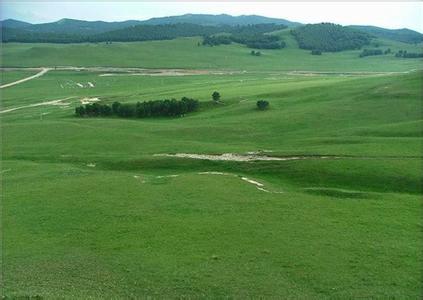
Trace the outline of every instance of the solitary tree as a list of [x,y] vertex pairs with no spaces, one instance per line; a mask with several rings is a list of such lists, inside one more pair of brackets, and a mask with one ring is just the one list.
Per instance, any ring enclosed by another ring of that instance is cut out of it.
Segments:
[[268,108],[269,104],[269,102],[265,100],[260,100],[258,101],[257,102],[257,108],[260,110],[264,110]]
[[221,97],[219,92],[215,91],[214,93],[213,91],[212,97],[215,102],[217,102],[221,99],[219,98]]

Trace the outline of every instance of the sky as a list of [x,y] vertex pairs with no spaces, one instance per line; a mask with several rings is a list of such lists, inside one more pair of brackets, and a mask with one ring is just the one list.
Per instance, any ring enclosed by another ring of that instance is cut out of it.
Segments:
[[62,18],[68,18],[86,20],[120,21],[129,19],[136,20],[143,20],[151,18],[189,13],[225,14],[238,15],[253,14],[290,20],[305,23],[331,22],[343,25],[373,25],[392,29],[403,28],[409,28],[423,33],[423,2],[227,2],[184,2],[180,1],[168,2],[115,2],[111,1],[83,2],[49,2],[45,1],[33,2],[26,2],[5,0],[0,3],[0,19],[12,18],[33,23],[40,23],[56,21]]

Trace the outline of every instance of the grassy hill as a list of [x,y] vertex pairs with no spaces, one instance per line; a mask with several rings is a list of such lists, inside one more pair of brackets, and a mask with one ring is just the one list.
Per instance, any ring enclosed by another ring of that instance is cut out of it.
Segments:
[[72,66],[106,66],[129,67],[166,68],[216,69],[258,71],[336,71],[340,72],[355,71],[404,71],[421,68],[420,59],[402,59],[394,57],[394,52],[403,49],[412,52],[420,51],[420,46],[385,40],[380,40],[380,49],[392,48],[393,54],[374,57],[358,58],[360,50],[344,51],[337,53],[326,53],[318,57],[311,55],[309,51],[300,49],[288,30],[279,33],[287,44],[286,48],[278,50],[263,50],[260,57],[250,56],[251,49],[237,44],[208,47],[198,46],[202,38],[184,38],[166,41],[103,44],[28,44],[10,43],[4,44],[2,50],[3,66],[7,67]]
[[113,30],[130,27],[135,25],[139,25],[141,21],[130,20],[119,22],[92,21],[88,21],[65,18],[54,22],[36,24],[32,24],[11,19],[2,21],[2,27],[7,28],[15,28],[24,29],[29,32],[37,34],[45,33],[68,34],[87,35],[101,33]]
[[423,34],[406,28],[402,29],[387,29],[374,26],[362,26],[354,25],[349,27],[368,33],[374,36],[382,38],[389,39],[406,43],[419,43],[423,42]]
[[[286,297],[314,299],[372,297],[420,298],[421,294],[421,186],[421,72],[405,74],[345,76],[333,75],[306,76],[261,72],[240,74],[185,76],[133,76],[120,73],[107,77],[98,72],[69,72],[53,70],[41,77],[2,91],[2,110],[58,99],[70,104],[28,107],[2,114],[3,252],[3,292],[5,296],[36,295],[46,298],[68,297],[73,298],[123,298],[135,296],[176,297]],[[73,117],[73,110],[85,97],[97,97],[108,103],[115,101],[130,102],[191,95],[206,105],[203,109],[186,117],[139,120],[108,118],[81,119]],[[317,155],[315,159],[284,161],[218,162],[154,156],[158,153],[243,153],[265,149],[270,156]],[[209,106],[211,93],[216,89],[222,94],[222,104]],[[260,99],[268,99],[271,108],[262,112],[255,110],[255,102]],[[262,183],[267,192],[258,189],[242,177]],[[16,77],[18,72],[10,70],[9,78]],[[198,174],[213,171],[227,174]],[[319,160],[318,155],[333,157]]]
[[[82,37],[105,33],[107,32],[121,30],[125,29],[131,31],[133,26],[142,25],[162,25],[166,29],[165,25],[192,24],[202,26],[241,26],[259,24],[271,24],[284,25],[292,27],[300,25],[299,23],[286,20],[253,15],[237,16],[223,15],[185,14],[187,15],[165,17],[161,18],[154,18],[143,21],[131,20],[116,22],[94,21],[90,21],[71,19],[66,18],[53,22],[37,24],[33,24],[11,19],[1,21],[0,25],[6,32],[6,37],[12,29],[19,29],[24,31],[14,31],[15,35],[19,33],[24,35],[32,34],[39,39],[44,38],[45,40],[48,35],[62,34],[69,35],[74,35]],[[143,28],[155,28],[147,26]],[[3,42],[8,40],[3,38]],[[180,37],[187,35],[178,35]]]
[[[422,59],[394,57],[397,51],[421,52],[421,44],[412,44],[374,36],[367,47],[393,50],[390,54],[359,58],[360,49],[311,55],[309,50],[300,48],[296,39],[288,28],[266,33],[279,36],[287,46],[281,50],[261,50],[261,56],[251,55],[251,48],[235,43],[213,47],[201,46],[202,37],[188,37],[161,41],[64,44],[34,43],[6,43],[2,45],[1,83],[6,84],[40,72],[29,67],[52,67],[41,76],[1,90],[1,115],[2,296],[6,299],[24,298],[67,299],[187,298],[398,299],[421,299],[423,290],[422,275],[422,155],[423,121],[421,110]],[[185,97],[200,100],[199,109],[182,117],[132,118],[105,117],[81,118],[75,116],[75,108],[86,102],[113,104]],[[206,160],[171,156],[179,153],[205,155],[233,154],[229,157],[257,156],[254,161]],[[259,99],[269,101],[269,108],[260,112],[255,105]],[[220,103],[212,102],[213,91],[221,93]],[[59,66],[90,67],[85,69],[63,68]],[[266,156],[274,160],[261,160]]]

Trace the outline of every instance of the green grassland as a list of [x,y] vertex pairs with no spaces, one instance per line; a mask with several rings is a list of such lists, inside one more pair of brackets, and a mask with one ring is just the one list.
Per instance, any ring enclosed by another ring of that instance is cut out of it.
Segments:
[[10,83],[24,78],[27,77],[34,75],[37,72],[31,71],[4,71],[0,72],[0,81],[1,85]]
[[[299,49],[295,40],[286,30],[280,33],[287,44],[286,48],[279,50],[262,50],[263,55],[259,57],[251,56],[249,48],[235,44],[215,47],[197,46],[201,38],[180,38],[175,40],[108,44],[101,43],[69,44],[30,44],[8,43],[3,45],[3,67],[81,66],[103,66],[126,67],[164,68],[209,69],[272,71],[290,70],[313,71],[336,71],[340,72],[355,71],[407,71],[411,69],[421,69],[421,59],[403,59],[394,57],[394,55],[359,58],[360,50],[346,51],[335,53],[325,53],[321,56],[310,55],[310,51]],[[421,45],[414,45],[379,39],[380,49],[390,48],[393,52],[401,49],[411,52],[421,52]]]
[[[145,297],[170,298],[254,298],[265,297],[307,299],[381,298],[418,299],[422,297],[422,189],[422,117],[421,113],[422,77],[421,64],[419,59],[399,59],[391,56],[358,58],[359,50],[313,56],[297,48],[287,35],[287,49],[267,51],[260,57],[249,56],[249,49],[236,45],[209,48],[196,46],[196,38],[156,42],[79,45],[3,44],[3,66],[120,66],[192,68],[247,70],[246,73],[186,76],[148,76],[121,74],[102,76],[103,72],[51,70],[41,77],[1,90],[1,110],[20,109],[1,113],[2,141],[2,186],[3,294],[8,297],[81,298],[134,298]],[[200,111],[176,118],[128,119],[119,118],[77,118],[72,114],[82,99],[96,97],[105,103],[153,100],[184,96],[200,99]],[[303,155],[310,157],[302,160],[241,162],[200,160],[153,155],[167,153],[239,154],[260,150],[272,150],[266,154],[277,157]],[[405,72],[380,74],[291,74],[293,70],[351,72]],[[258,111],[254,106],[259,98],[271,102],[268,111]],[[216,90],[222,94],[222,103],[212,104],[211,93]],[[17,79],[28,76],[27,72],[14,71],[6,74]],[[260,182],[268,192],[258,189],[242,177]],[[32,105],[60,99],[67,105]],[[205,174],[201,172],[222,172],[227,175]]]
[[[5,109],[71,96],[69,107],[47,106],[24,108],[2,115],[3,139],[3,182],[4,294],[10,296],[40,295],[46,297],[129,297],[139,295],[163,297],[178,296],[246,297],[273,296],[302,298],[347,297],[381,297],[418,298],[421,291],[421,190],[421,154],[420,73],[376,76],[294,76],[261,74],[184,76],[176,77],[122,76],[101,77],[99,73],[51,71],[44,76],[2,91]],[[82,97],[99,97],[107,102],[115,101],[130,102],[185,95],[196,97],[204,103],[200,111],[184,118],[135,120],[117,119],[79,119],[72,116],[74,108]],[[354,156],[328,160],[319,159],[279,162],[217,162],[158,157],[152,154],[169,152],[214,153],[255,151],[261,149],[273,150],[272,155],[291,155],[296,154]],[[265,193],[237,177],[245,176],[265,184],[267,190],[284,193]],[[255,100],[263,98],[271,102],[270,110],[262,112],[255,110]],[[218,105],[207,104],[214,89],[221,91],[223,103]],[[234,176],[198,175],[203,171],[227,172]],[[95,88],[79,88],[75,83],[95,82]]]

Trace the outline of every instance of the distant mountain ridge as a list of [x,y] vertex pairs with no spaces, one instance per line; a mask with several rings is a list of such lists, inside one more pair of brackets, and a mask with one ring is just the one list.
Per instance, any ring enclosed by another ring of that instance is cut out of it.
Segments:
[[389,29],[373,26],[352,25],[348,27],[358,30],[362,31],[377,37],[389,39],[406,43],[418,43],[423,42],[423,34],[406,28],[400,29]]
[[[86,40],[88,36],[111,33],[111,35],[116,36],[115,30],[124,36],[128,36],[137,31],[134,27],[142,25],[156,26],[159,25],[166,26],[182,24],[193,24],[199,26],[239,26],[263,24],[270,24],[283,25],[293,29],[302,27],[303,24],[284,19],[272,18],[255,15],[249,15],[233,16],[226,14],[213,15],[211,14],[184,14],[184,15],[153,18],[144,21],[132,20],[114,22],[98,21],[89,21],[70,19],[65,18],[54,22],[38,24],[33,24],[17,20],[11,19],[0,21],[0,27],[2,27],[3,41],[17,41],[42,40],[46,42],[49,40],[59,40],[71,42],[77,35],[80,40]],[[384,38],[407,43],[418,43],[423,42],[423,34],[409,29],[387,29],[374,26],[366,26],[352,25],[347,27],[364,32],[375,37]]]
[[5,19],[7,20],[0,21],[0,26],[3,27],[18,29],[20,29],[28,27],[33,25],[33,24],[26,22],[21,21],[13,19]]
[[213,15],[211,14],[183,14],[185,15],[164,17],[153,18],[142,22],[143,24],[154,25],[170,24],[183,23],[190,23],[194,24],[210,26],[225,25],[229,25],[233,26],[240,25],[267,24],[271,23],[279,25],[285,25],[289,27],[293,27],[302,25],[301,23],[295,22],[290,21],[285,19],[273,18],[255,15],[249,15],[233,16],[226,14]]
[[117,30],[138,25],[164,25],[185,23],[206,26],[218,26],[225,25],[234,26],[241,25],[270,24],[285,25],[289,27],[293,27],[301,25],[301,23],[288,21],[284,19],[270,18],[261,16],[253,15],[234,16],[223,14],[219,15],[201,14],[184,14],[186,15],[154,18],[143,21],[131,20],[115,22],[97,21],[89,21],[70,19],[65,18],[54,22],[35,24],[9,19],[0,22],[0,26],[15,29],[23,29],[35,33],[56,33],[71,34],[86,35],[102,33],[109,31]]
[[121,29],[132,26],[136,25],[141,24],[141,21],[130,20],[126,21],[116,22],[94,21],[89,21],[69,19],[64,18],[55,22],[36,24],[21,25],[20,23],[26,23],[17,20],[9,19],[1,22],[1,26],[10,28],[19,29],[23,29],[30,32],[37,33],[51,33],[74,34],[79,34],[83,35],[103,33],[109,31]]

